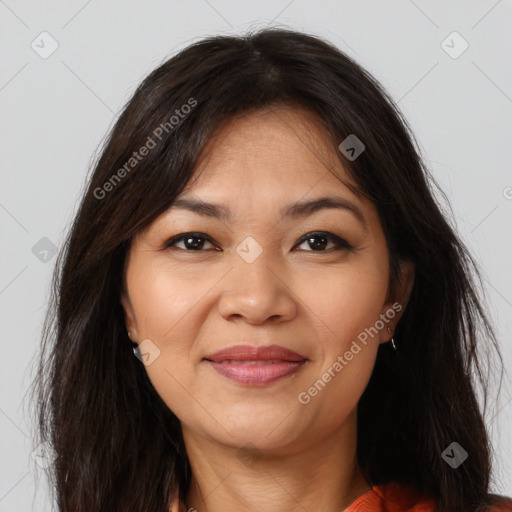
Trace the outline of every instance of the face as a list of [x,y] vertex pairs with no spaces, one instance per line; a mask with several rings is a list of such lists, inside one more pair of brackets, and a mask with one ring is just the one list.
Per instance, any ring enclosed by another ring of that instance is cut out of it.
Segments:
[[379,344],[389,340],[396,325],[412,284],[412,270],[405,266],[403,284],[395,297],[388,296],[389,264],[387,245],[375,207],[342,183],[354,184],[338,159],[320,122],[312,115],[299,109],[280,108],[261,111],[233,119],[211,140],[194,177],[178,199],[189,202],[174,205],[134,238],[125,269],[126,291],[122,298],[128,330],[145,355],[145,368],[156,391],[180,420],[185,433],[235,448],[251,443],[261,449],[289,452],[335,434],[354,418],[357,405],[371,375]]

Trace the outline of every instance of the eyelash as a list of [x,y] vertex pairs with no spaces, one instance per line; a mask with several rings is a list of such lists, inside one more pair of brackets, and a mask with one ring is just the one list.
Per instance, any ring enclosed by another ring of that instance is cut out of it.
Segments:
[[[301,245],[306,242],[311,238],[320,237],[325,237],[335,242],[338,247],[334,250],[345,250],[349,251],[355,248],[345,240],[329,232],[315,232],[317,231],[308,233],[301,238],[294,247]],[[164,247],[166,249],[174,248],[186,252],[202,252],[202,249],[186,249],[175,247],[175,244],[184,240],[192,238],[196,238],[203,239],[213,244],[210,238],[202,233],[191,232],[178,235],[165,242]],[[332,249],[318,251],[312,250],[307,250],[304,252],[311,252],[328,253],[332,251]]]

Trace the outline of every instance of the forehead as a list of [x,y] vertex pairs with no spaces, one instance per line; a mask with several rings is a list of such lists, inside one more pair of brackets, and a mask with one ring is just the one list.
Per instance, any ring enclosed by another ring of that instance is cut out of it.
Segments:
[[359,223],[370,238],[381,231],[380,220],[376,207],[359,189],[341,161],[336,144],[320,118],[304,109],[276,107],[240,115],[230,119],[218,128],[199,156],[195,171],[186,186],[163,213],[147,229],[151,230],[151,226],[193,218],[222,221],[226,226],[237,225],[264,232],[281,222],[284,230],[291,223],[299,222],[320,211],[337,211],[337,218],[351,224],[353,220]]
[[341,163],[333,140],[319,117],[305,109],[298,107],[274,106],[232,118],[223,124],[210,139],[199,158],[195,173],[184,192],[192,190],[197,193],[209,193],[222,190],[226,193],[233,192],[237,194],[250,193],[253,198],[256,192],[267,196],[278,195],[294,196],[298,199],[318,187],[325,191],[344,191],[350,194],[357,190],[355,183]]

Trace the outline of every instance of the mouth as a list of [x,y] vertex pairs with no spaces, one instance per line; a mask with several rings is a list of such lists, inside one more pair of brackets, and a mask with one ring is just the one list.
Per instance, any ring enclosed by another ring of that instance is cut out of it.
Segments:
[[236,345],[206,356],[203,360],[221,375],[240,384],[252,386],[263,386],[293,375],[309,360],[305,357],[284,347],[276,345],[264,346]]

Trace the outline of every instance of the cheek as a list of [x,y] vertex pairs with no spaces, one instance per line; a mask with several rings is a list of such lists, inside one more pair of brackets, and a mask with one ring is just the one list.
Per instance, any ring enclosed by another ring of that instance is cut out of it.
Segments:
[[334,361],[332,361],[322,369],[323,373],[319,374],[317,379],[311,383],[310,387],[304,390],[305,394],[300,395],[302,400],[307,399],[309,403],[301,406],[305,409],[312,408],[309,412],[314,418],[314,423],[321,430],[328,432],[337,429],[356,409],[359,401],[368,383],[374,368],[376,353],[376,347],[360,345],[361,351],[353,355],[353,358],[349,361],[345,358],[344,353],[340,354],[345,363],[335,360],[344,367],[339,371],[333,368]]
[[206,282],[199,283],[179,276],[176,272],[172,273],[162,265],[155,265],[134,261],[133,267],[128,269],[127,277],[129,286],[129,291],[137,322],[138,342],[149,339],[154,346],[150,345],[157,355],[145,369],[153,385],[166,404],[172,409],[181,402],[185,403],[190,397],[183,389],[193,392],[194,383],[189,370],[191,363],[190,356],[193,343],[201,326],[201,320],[197,318],[198,304],[211,286]]
[[339,352],[363,331],[374,325],[380,314],[387,295],[387,282],[388,276],[382,265],[368,265],[364,261],[359,264],[350,265],[336,270],[328,269],[323,273],[318,273],[310,279],[303,275],[297,294],[312,313],[311,318],[316,321],[321,332],[319,333],[325,344],[324,348],[327,353]]
[[[311,307],[320,319],[322,331],[319,335],[323,341],[320,367],[310,389],[314,395],[311,399],[319,423],[327,428],[339,424],[356,406],[372,374],[379,343],[375,327],[387,295],[388,274],[386,267],[388,261],[384,258],[364,260],[322,279],[316,292],[311,298]],[[322,380],[326,385],[314,383]]]
[[164,265],[148,265],[144,268],[141,263],[140,267],[145,269],[137,272],[135,268],[131,275],[130,293],[137,318],[137,327],[141,336],[153,339],[164,346],[174,339],[187,340],[179,335],[180,330],[188,328],[190,331],[190,323],[187,319],[212,285],[205,280],[198,281],[186,277],[180,276],[180,272],[171,271]]
[[[387,295],[387,274],[381,267],[365,265],[353,266],[316,280],[314,290],[309,289],[308,307],[313,311],[311,318],[317,325],[318,355],[313,374],[301,390],[309,396],[309,407],[314,411],[317,423],[327,429],[336,427],[354,410],[371,377],[380,340],[376,334],[375,327]],[[304,296],[308,295],[306,287],[303,291]]]

